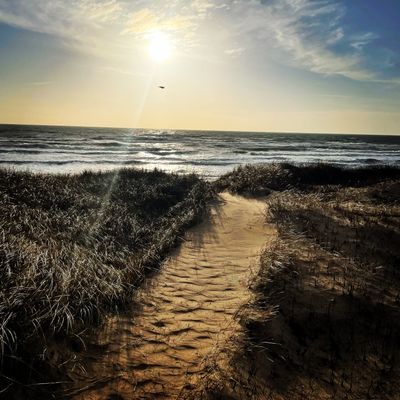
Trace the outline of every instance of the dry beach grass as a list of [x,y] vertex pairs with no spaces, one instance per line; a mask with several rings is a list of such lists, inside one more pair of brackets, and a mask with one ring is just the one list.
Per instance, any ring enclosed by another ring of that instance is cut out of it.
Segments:
[[0,241],[0,327],[1,389],[48,380],[46,374],[52,358],[48,346],[52,341],[69,336],[75,345],[81,345],[77,332],[88,324],[99,321],[105,313],[120,308],[130,297],[148,271],[158,267],[169,249],[179,240],[184,230],[202,217],[213,194],[210,186],[193,175],[183,176],[168,174],[155,170],[151,172],[129,169],[122,169],[115,172],[96,173],[86,172],[75,175],[50,175],[0,170],[0,183],[1,232]]
[[[155,270],[186,229],[203,217],[216,191],[226,190],[248,196],[266,195],[267,220],[277,228],[269,228],[270,236],[263,233],[262,223],[255,226],[246,215],[246,202],[232,197],[228,217],[219,214],[210,235],[184,245],[179,262],[159,275],[161,289],[144,290],[138,298],[147,312],[138,315],[139,326],[123,316],[119,319],[123,338],[130,326],[128,341],[145,326],[164,336],[170,324],[173,333],[179,320],[174,316],[155,326],[152,322],[183,308],[182,316],[192,317],[182,299],[192,304],[198,294],[202,299],[204,282],[214,296],[218,285],[218,301],[210,304],[217,314],[224,311],[224,300],[235,294],[223,286],[229,282],[222,274],[239,259],[246,270],[245,250],[240,247],[268,242],[260,258],[261,267],[252,284],[253,298],[240,295],[247,302],[238,313],[239,327],[224,335],[228,341],[204,356],[206,360],[186,391],[181,392],[182,397],[217,399],[395,399],[399,392],[400,285],[398,267],[400,256],[400,169],[393,167],[346,169],[325,164],[307,165],[273,164],[241,167],[209,184],[192,175],[188,176],[124,169],[114,173],[84,173],[76,175],[41,175],[5,170],[0,171],[1,217],[0,268],[0,334],[2,362],[0,385],[4,395],[22,399],[29,387],[38,398],[54,398],[53,385],[31,386],[44,383],[50,377],[61,381],[67,377],[56,348],[72,348],[71,354],[82,352],[81,330],[99,321],[106,313],[118,310],[128,303],[148,272]],[[119,364],[129,386],[141,374],[147,379],[149,371],[136,368],[135,349],[124,358],[130,346],[120,347],[117,335],[112,335],[111,354],[122,354],[117,364],[106,365],[110,370]],[[94,383],[91,389],[111,396],[112,385],[95,382],[100,375],[94,367],[87,370]],[[208,276],[207,269],[222,264],[217,279]],[[207,307],[202,304],[198,312],[210,320]],[[223,242],[215,233],[216,225],[227,239]],[[181,349],[178,341],[178,353],[187,356],[193,350]],[[175,350],[166,336],[168,353]],[[79,387],[75,393],[84,396],[86,388]],[[200,340],[192,349],[205,348]],[[147,363],[154,354],[143,353]],[[168,389],[165,383],[162,394],[169,397]],[[237,314],[233,306],[229,316]],[[185,339],[190,339],[184,325]],[[91,358],[90,349],[83,353]],[[117,393],[121,386],[116,380]]]
[[228,190],[233,193],[257,196],[262,195],[268,195],[275,191],[281,192],[285,190],[294,189],[305,191],[309,190],[316,186],[336,185],[336,187],[347,186],[359,187],[360,186],[368,186],[375,183],[400,178],[400,169],[392,166],[377,166],[354,168],[345,168],[338,166],[323,163],[307,164],[299,164],[279,163],[277,164],[255,164],[240,166],[229,173],[222,176],[215,182],[215,186],[218,191]]
[[[400,335],[400,286],[398,269],[400,257],[400,191],[399,170],[395,168],[384,168],[357,170],[343,170],[326,166],[326,177],[323,166],[277,166],[243,167],[218,181],[237,192],[256,193],[271,191],[268,200],[268,220],[276,224],[279,236],[264,251],[261,261],[261,270],[252,285],[256,299],[241,310],[242,333],[229,342],[228,350],[215,357],[195,396],[212,399],[397,399],[399,394],[400,354],[398,346]],[[319,178],[306,175],[317,169]],[[255,175],[257,185],[251,185],[250,175]]]

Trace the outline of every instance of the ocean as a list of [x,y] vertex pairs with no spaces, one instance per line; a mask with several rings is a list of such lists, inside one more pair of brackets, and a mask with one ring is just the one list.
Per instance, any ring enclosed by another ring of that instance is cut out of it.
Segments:
[[77,172],[85,170],[107,170],[123,166],[151,169],[156,167],[163,170],[182,173],[195,172],[209,179],[215,178],[241,164],[247,164],[281,162],[306,163],[322,161],[341,165],[352,166],[385,164],[400,165],[400,136],[272,133],[170,130],[156,130],[44,126],[0,125],[0,166],[43,172]]

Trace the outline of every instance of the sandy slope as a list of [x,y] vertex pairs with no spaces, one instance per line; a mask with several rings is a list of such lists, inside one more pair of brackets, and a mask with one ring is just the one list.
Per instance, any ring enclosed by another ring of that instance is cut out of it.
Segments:
[[223,193],[221,203],[212,210],[212,218],[189,231],[183,244],[173,253],[160,272],[140,291],[138,301],[143,307],[134,313],[122,315],[109,319],[97,342],[90,345],[84,363],[86,372],[74,374],[76,382],[74,399],[98,399],[175,398],[189,380],[193,380],[202,366],[202,361],[237,330],[238,326],[233,317],[240,305],[248,301],[250,294],[247,288],[248,278],[257,266],[257,257],[268,236],[273,234],[272,228],[265,225],[264,218],[265,203]]

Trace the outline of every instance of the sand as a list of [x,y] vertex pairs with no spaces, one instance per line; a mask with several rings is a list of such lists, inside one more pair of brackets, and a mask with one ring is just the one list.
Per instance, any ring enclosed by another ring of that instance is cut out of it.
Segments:
[[273,228],[265,224],[265,202],[222,193],[220,204],[214,206],[211,212],[211,218],[195,227],[188,232],[182,245],[174,251],[160,271],[147,281],[138,294],[134,302],[141,305],[141,309],[109,318],[96,341],[90,343],[84,357],[81,369],[77,368],[73,373],[75,384],[71,392],[74,399],[175,399],[188,382],[194,382],[202,369],[207,358],[224,345],[225,341],[241,328],[234,317],[240,306],[250,300],[251,293],[248,289],[248,279],[258,270],[258,257],[268,237],[274,234]]

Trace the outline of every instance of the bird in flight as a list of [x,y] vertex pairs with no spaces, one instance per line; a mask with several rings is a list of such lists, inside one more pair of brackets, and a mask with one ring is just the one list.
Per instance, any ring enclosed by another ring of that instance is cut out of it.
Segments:
[[165,86],[158,86],[158,88],[163,89],[165,89]]

